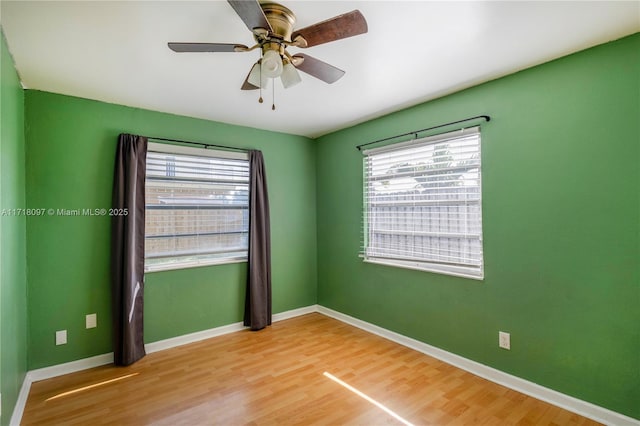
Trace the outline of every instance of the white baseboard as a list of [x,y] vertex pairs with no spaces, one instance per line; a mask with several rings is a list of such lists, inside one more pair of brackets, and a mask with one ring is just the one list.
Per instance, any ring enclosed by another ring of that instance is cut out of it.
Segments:
[[32,381],[28,380],[27,374],[24,380],[21,388],[11,417],[9,423],[10,426],[18,426],[20,425],[25,406],[28,398]]
[[[242,330],[246,328],[241,321],[231,324],[167,339],[150,343],[145,345],[145,352],[151,353],[207,339]],[[272,315],[272,322],[276,322],[314,312],[317,312],[317,304],[305,307],[299,308],[275,314]]]
[[27,377],[31,382],[35,382],[63,375],[96,367],[108,364],[113,362],[113,353],[104,354],[95,356],[70,362],[28,371],[26,379]]
[[[640,426],[640,421],[616,412],[564,394],[441,349],[320,305],[313,305],[272,315],[272,321],[276,322],[315,312],[320,313],[438,359],[449,364],[491,381],[607,425],[626,426]],[[10,426],[19,426],[22,417],[32,382],[38,381],[95,367],[113,363],[113,354],[109,353],[71,362],[30,371],[26,375],[10,421]],[[147,344],[145,348],[147,354],[242,330],[246,328],[239,322]]]
[[272,321],[275,322],[281,321],[292,318],[312,313],[318,312],[318,305],[311,305],[308,306],[291,310],[276,314],[272,315]]
[[188,334],[146,344],[145,345],[145,350],[147,354],[152,353],[203,340],[243,330],[245,328],[242,322],[238,322],[227,325]]
[[640,426],[640,420],[635,419],[613,411],[567,395],[479,363],[411,338],[350,316],[323,306],[319,305],[317,312],[372,333],[435,358],[493,382],[591,419],[608,425],[625,426]]

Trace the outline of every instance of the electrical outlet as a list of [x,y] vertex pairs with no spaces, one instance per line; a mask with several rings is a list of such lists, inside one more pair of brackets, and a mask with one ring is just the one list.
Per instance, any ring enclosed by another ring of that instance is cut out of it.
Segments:
[[63,330],[59,331],[56,331],[55,335],[55,339],[56,345],[62,345],[67,343],[67,330]]
[[95,313],[93,314],[86,315],[86,319],[85,321],[86,325],[86,329],[93,328],[97,327],[97,314]]
[[500,331],[499,334],[499,347],[505,349],[510,350],[510,333],[508,333]]

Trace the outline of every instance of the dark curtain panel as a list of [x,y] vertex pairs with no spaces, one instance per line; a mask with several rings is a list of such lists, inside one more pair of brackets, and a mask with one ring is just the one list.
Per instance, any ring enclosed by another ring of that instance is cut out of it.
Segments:
[[126,134],[120,134],[117,146],[112,205],[115,213],[112,217],[112,262],[111,266],[112,280],[113,345],[114,353],[114,364],[123,366],[132,364],[145,356],[143,336],[144,251],[145,217],[145,180],[147,141],[145,137]]
[[250,176],[249,227],[248,277],[245,302],[244,325],[254,330],[259,330],[271,324],[272,303],[271,296],[271,270],[270,219],[265,167],[262,152],[257,150],[249,150]]

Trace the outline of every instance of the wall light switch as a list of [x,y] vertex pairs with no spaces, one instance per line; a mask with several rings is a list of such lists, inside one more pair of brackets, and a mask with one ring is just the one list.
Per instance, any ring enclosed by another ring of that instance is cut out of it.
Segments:
[[97,326],[97,314],[96,313],[92,314],[86,315],[86,329],[98,327]]
[[56,331],[55,335],[56,337],[56,345],[62,345],[67,343],[67,330],[63,330],[59,331]]

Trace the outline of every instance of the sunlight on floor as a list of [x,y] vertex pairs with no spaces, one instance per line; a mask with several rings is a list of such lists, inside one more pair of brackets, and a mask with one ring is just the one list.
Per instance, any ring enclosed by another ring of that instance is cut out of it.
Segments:
[[45,400],[47,402],[60,398],[92,389],[98,387],[125,379],[138,375],[140,373],[134,373],[101,382],[86,386],[76,389],[58,394]]
[[409,422],[387,407],[365,394],[334,376],[327,372],[324,372],[323,375],[344,387],[369,402],[381,409],[399,421],[408,426],[413,426],[413,424]]

